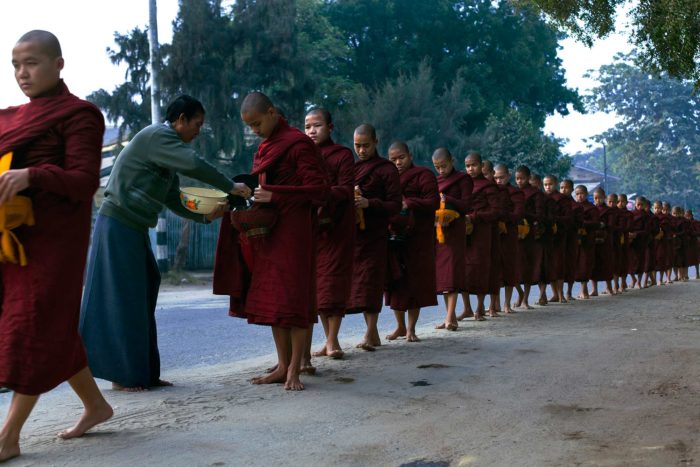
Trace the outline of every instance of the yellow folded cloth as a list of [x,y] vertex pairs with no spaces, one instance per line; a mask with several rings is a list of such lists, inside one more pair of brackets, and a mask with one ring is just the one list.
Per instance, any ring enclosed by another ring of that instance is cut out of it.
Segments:
[[552,231],[554,235],[556,235],[558,231],[558,227],[556,223],[553,223],[552,227]]
[[507,234],[508,232],[507,226],[505,222],[501,221],[499,221],[498,224],[498,229],[500,234]]
[[[23,266],[27,265],[26,253],[22,244],[12,230],[22,225],[34,225],[35,221],[33,212],[31,199],[23,196],[16,196],[0,207],[0,263],[7,262]],[[0,157],[0,175],[10,169],[12,158],[12,151]]]
[[530,230],[529,224],[527,220],[526,219],[522,219],[521,223],[517,225],[518,234],[518,238],[520,239],[524,239],[529,234]]
[[435,217],[436,237],[439,243],[443,244],[445,240],[443,229],[446,226],[456,219],[460,217],[460,214],[456,211],[445,207],[445,202],[443,198],[440,203],[440,207],[435,213]]

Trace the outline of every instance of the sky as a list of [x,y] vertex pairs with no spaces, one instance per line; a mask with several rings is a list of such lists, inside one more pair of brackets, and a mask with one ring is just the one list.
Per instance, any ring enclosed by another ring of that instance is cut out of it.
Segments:
[[[66,64],[62,76],[71,91],[82,98],[99,89],[111,91],[125,79],[126,68],[113,65],[106,54],[107,47],[114,47],[114,32],[126,33],[136,27],[143,28],[148,24],[148,0],[121,0],[117,1],[95,0],[27,0],[23,2],[12,0],[3,0],[2,10],[3,26],[0,30],[0,57],[7,57],[0,61],[0,108],[23,103],[28,100],[18,88],[14,79],[11,63],[11,51],[18,38],[27,31],[34,29],[44,29],[53,32],[60,39]],[[572,39],[562,41],[562,49],[559,53],[566,71],[567,84],[585,94],[596,82],[583,76],[589,70],[611,62],[616,52],[629,52],[630,46],[624,36],[618,34],[596,42],[591,50]],[[568,141],[563,149],[564,153],[571,154],[587,150],[590,143],[585,140],[615,125],[615,115],[597,113],[582,115],[574,112],[566,117],[552,115],[546,122],[545,131]],[[158,0],[158,17],[159,39],[160,43],[168,43],[171,39],[172,22],[177,14],[179,0]],[[624,19],[618,21],[619,27]]]

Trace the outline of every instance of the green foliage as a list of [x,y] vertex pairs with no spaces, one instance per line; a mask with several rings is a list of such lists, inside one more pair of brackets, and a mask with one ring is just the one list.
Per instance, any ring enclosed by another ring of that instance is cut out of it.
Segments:
[[590,46],[595,38],[602,38],[614,31],[616,9],[620,6],[634,4],[630,17],[631,35],[630,39],[639,49],[638,63],[648,70],[658,74],[665,73],[672,77],[694,80],[696,91],[700,86],[700,2],[696,0],[608,0],[510,0],[517,5],[536,5],[560,27]]
[[700,176],[700,102],[692,97],[693,87],[691,83],[679,81],[664,75],[657,78],[634,65],[634,56],[620,56],[615,63],[601,67],[597,75],[600,84],[587,99],[590,109],[616,113],[623,119],[615,127],[597,137],[607,143],[610,163],[615,173],[622,176],[623,189],[628,192],[637,192],[654,199],[658,198],[680,205],[686,204],[697,206],[699,192],[696,187]]

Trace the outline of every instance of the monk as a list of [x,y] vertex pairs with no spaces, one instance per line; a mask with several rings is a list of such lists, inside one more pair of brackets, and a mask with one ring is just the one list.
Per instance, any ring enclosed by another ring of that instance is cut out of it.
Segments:
[[598,211],[599,216],[600,226],[595,232],[595,259],[592,274],[592,296],[598,296],[598,282],[605,282],[605,294],[611,295],[615,294],[612,287],[612,282],[616,265],[614,261],[614,249],[613,245],[616,231],[617,220],[615,211],[607,205],[605,192],[602,187],[596,187],[593,192],[594,204]]
[[[506,234],[507,230],[506,223],[510,206],[510,196],[507,188],[501,186],[496,184],[499,194],[499,204],[501,207],[501,214],[498,219],[497,230],[497,234],[494,238],[492,252],[493,258],[502,258],[502,237]],[[490,301],[488,311],[489,316],[496,317],[501,310],[500,295],[500,290],[503,285],[503,260],[495,263],[491,269],[490,288],[491,292],[489,296]],[[482,164],[482,173],[486,179],[495,183],[495,172],[493,163],[488,160],[484,160]]]
[[460,215],[456,219],[440,221],[436,218],[436,229],[440,229],[435,244],[436,266],[436,291],[443,296],[446,308],[446,320],[435,328],[455,331],[458,327],[456,309],[458,293],[466,289],[465,235],[466,229],[465,218],[469,205],[473,188],[473,183],[471,177],[455,169],[453,156],[447,148],[437,148],[432,155],[432,161],[438,175],[437,180],[441,203],[447,209],[454,211]]
[[585,185],[578,185],[575,190],[576,201],[582,209],[582,217],[578,235],[580,246],[578,253],[576,276],[576,280],[581,283],[581,291],[578,298],[585,299],[589,299],[588,283],[591,279],[595,262],[595,236],[600,227],[599,213],[596,207],[588,201],[588,191]]
[[629,238],[630,242],[629,257],[629,272],[632,277],[631,288],[646,288],[646,284],[643,283],[642,278],[644,272],[644,268],[647,245],[649,235],[646,214],[644,210],[644,198],[640,196],[635,199],[635,208],[630,225]]
[[547,269],[547,281],[550,283],[553,290],[553,297],[548,301],[563,303],[567,303],[564,293],[564,272],[567,241],[567,237],[570,227],[573,222],[573,215],[571,211],[571,203],[566,197],[559,192],[559,184],[555,175],[546,175],[543,181],[545,193],[549,199],[553,201],[553,215],[549,231],[551,238],[551,251],[546,257],[549,263]]
[[672,274],[674,258],[673,235],[673,224],[672,209],[670,203],[666,202],[662,202],[662,206],[661,210],[662,214],[666,216],[669,220],[670,228],[671,231],[669,237],[664,236],[664,240],[667,244],[665,249],[666,257],[664,258],[664,262],[668,269],[666,273],[668,283],[670,284],[673,282],[671,274]]
[[507,215],[505,222],[506,233],[501,233],[501,254],[502,276],[505,292],[503,310],[505,314],[515,313],[511,305],[513,289],[517,289],[520,301],[523,293],[520,287],[522,280],[522,259],[519,250],[519,227],[523,218],[524,206],[524,195],[522,191],[510,183],[511,175],[507,166],[503,164],[496,164],[494,178],[500,188],[507,190],[508,198],[505,208]]
[[257,176],[259,183],[254,192],[255,205],[248,211],[232,211],[231,221],[237,233],[230,231],[228,223],[222,222],[214,274],[214,292],[231,296],[230,315],[246,319],[250,323],[271,327],[279,362],[270,373],[253,379],[252,384],[284,383],[285,390],[303,390],[304,386],[298,377],[306,345],[309,327],[315,322],[316,211],[318,206],[328,198],[329,186],[326,166],[318,148],[310,138],[297,129],[290,127],[267,96],[255,91],[244,98],[240,111],[242,120],[262,140],[254,157],[252,174]]
[[670,269],[672,265],[666,262],[670,259],[670,255],[667,249],[672,246],[672,217],[663,213],[663,202],[657,199],[653,204],[653,214],[656,218],[659,225],[659,231],[657,241],[655,247],[655,268],[654,275],[658,275],[658,285],[666,285],[671,283]]
[[515,306],[527,309],[533,309],[529,304],[529,297],[531,286],[539,283],[543,273],[542,262],[543,256],[541,243],[536,240],[541,236],[545,214],[545,196],[543,192],[530,184],[531,171],[527,166],[521,165],[516,170],[515,177],[517,186],[524,193],[524,207],[523,216],[529,228],[528,234],[520,239],[519,249],[522,257],[522,277],[524,292],[521,301],[516,302]]
[[11,52],[16,82],[31,102],[0,111],[0,209],[24,200],[24,224],[9,232],[17,238],[11,247],[15,254],[14,259],[7,256],[0,266],[0,386],[15,391],[0,436],[0,462],[20,455],[20,432],[40,396],[67,380],[82,402],[85,411],[76,425],[58,434],[63,439],[78,437],[96,425],[109,419],[114,412],[99,390],[87,365],[87,358],[78,330],[81,294],[90,234],[93,196],[98,187],[104,122],[101,112],[93,105],[71,94],[61,77],[64,61],[59,40],[49,31],[33,30],[21,36]]
[[500,264],[496,265],[493,260],[494,240],[498,234],[497,225],[502,210],[499,191],[495,183],[485,178],[482,172],[482,159],[480,153],[472,151],[466,158],[466,171],[472,179],[474,186],[471,201],[471,205],[466,217],[467,225],[473,226],[467,236],[466,257],[467,292],[477,295],[477,307],[474,313],[474,321],[484,321],[484,302],[486,294],[497,293],[494,289],[495,283],[492,268],[496,267],[500,269]]
[[612,212],[615,219],[615,222],[611,229],[613,237],[612,241],[613,245],[614,266],[612,283],[614,293],[617,294],[622,293],[619,285],[619,276],[620,264],[622,260],[622,250],[625,245],[623,237],[623,226],[624,220],[622,219],[624,215],[618,207],[618,196],[614,193],[607,194],[606,203],[607,205]]
[[653,214],[651,210],[651,204],[649,200],[644,198],[643,208],[645,213],[649,234],[646,252],[645,251],[644,281],[647,286],[656,286],[656,277],[654,272],[656,268],[655,264],[656,254],[656,246],[662,235],[659,225],[659,220]]
[[[542,264],[541,275],[538,281],[538,286],[540,294],[536,305],[545,306],[549,303],[546,297],[546,287],[548,283],[549,270],[550,266],[552,246],[551,226],[553,222],[553,217],[555,209],[555,201],[544,195],[544,216],[541,223],[541,229],[537,232],[535,240],[538,245],[542,255],[541,264]],[[538,175],[533,173],[530,177],[530,185],[544,193],[542,178]]]
[[698,239],[700,236],[700,221],[695,220],[692,210],[686,209],[683,216],[690,222],[691,230],[691,238],[689,246],[688,257],[689,255],[688,261],[689,267],[695,267],[696,271],[695,275],[695,279],[700,279],[700,249],[698,243]]
[[355,129],[353,137],[355,153],[358,159],[355,163],[355,206],[357,210],[356,238],[354,249],[353,276],[350,299],[347,313],[363,313],[367,327],[365,335],[357,347],[367,351],[374,351],[381,343],[377,327],[378,318],[382,305],[382,299],[387,273],[387,262],[389,231],[389,219],[400,212],[402,207],[402,198],[400,177],[396,166],[379,155],[377,151],[378,141],[375,128],[368,124],[362,124]]
[[619,194],[617,206],[619,210],[618,225],[621,232],[621,244],[620,255],[618,265],[619,289],[622,293],[627,290],[627,275],[629,274],[630,250],[630,242],[629,233],[631,228],[633,217],[633,213],[627,208],[628,199],[626,194]]
[[687,268],[688,264],[687,257],[687,253],[690,236],[690,225],[689,220],[685,219],[683,209],[679,206],[674,206],[672,210],[672,215],[675,226],[676,243],[675,241],[674,267],[676,276],[676,280],[683,282],[688,281]]
[[[390,219],[389,229],[394,232],[390,253],[401,267],[398,276],[389,281],[385,295],[385,303],[393,310],[397,323],[397,328],[387,336],[387,340],[395,340],[400,337],[405,337],[408,342],[420,342],[415,331],[421,308],[437,305],[436,293],[435,258],[435,211],[439,208],[440,202],[437,180],[432,171],[414,164],[412,155],[406,143],[402,141],[396,141],[391,144],[388,151],[388,159],[398,168],[402,193],[402,212]],[[408,216],[410,224],[406,229],[405,220]],[[397,220],[400,226],[394,231],[394,224]],[[408,325],[405,323],[408,312]]]
[[583,212],[581,206],[575,202],[572,196],[574,189],[573,181],[569,179],[565,179],[560,182],[560,192],[563,196],[562,201],[569,204],[568,210],[571,212],[570,224],[566,227],[566,241],[565,252],[564,275],[564,281],[567,285],[566,300],[571,301],[576,300],[573,296],[572,291],[575,280],[579,246],[578,230],[581,224]]
[[[351,149],[333,142],[332,135],[334,126],[331,115],[326,109],[318,108],[308,112],[305,118],[305,133],[319,148],[329,170],[330,194],[329,202],[319,210],[318,222],[320,230],[317,245],[316,272],[317,276],[316,291],[316,307],[320,315],[326,338],[325,344],[312,355],[316,357],[326,356],[335,359],[341,359],[344,353],[337,338],[349,299],[352,273],[355,232],[354,187],[354,159]],[[312,367],[310,361],[303,361],[301,370]],[[310,351],[312,333],[310,331],[306,349]]]

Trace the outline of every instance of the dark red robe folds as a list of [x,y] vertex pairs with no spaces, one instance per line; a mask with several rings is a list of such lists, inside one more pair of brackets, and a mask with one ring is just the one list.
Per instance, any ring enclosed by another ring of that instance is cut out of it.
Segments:
[[506,222],[507,233],[501,235],[501,249],[502,279],[505,286],[513,287],[522,283],[522,260],[519,248],[518,232],[517,228],[523,217],[524,207],[524,193],[518,188],[509,184],[505,186],[508,193],[508,202],[505,206],[507,214],[505,224]]
[[454,170],[451,174],[445,177],[438,176],[438,191],[444,196],[446,207],[460,213],[461,217],[453,221],[447,226],[442,228],[445,239],[444,243],[436,242],[436,293],[455,292],[466,290],[465,235],[465,221],[464,217],[468,210],[473,187],[472,178],[465,173]]
[[26,250],[28,265],[24,267],[8,263],[0,264],[0,385],[22,394],[37,395],[52,389],[87,366],[86,355],[78,329],[84,270],[89,242],[93,196],[98,187],[104,122],[101,112],[93,105],[69,93],[62,81],[57,89],[49,95],[33,99],[26,105],[0,110],[0,155],[14,151],[12,169],[29,168],[30,188],[21,194],[32,198],[36,225],[22,226],[13,231]]
[[350,301],[347,312],[352,313],[366,312],[371,313],[380,313],[382,305],[382,299],[387,273],[388,229],[389,218],[401,211],[402,202],[400,178],[397,168],[387,160],[377,155],[367,160],[359,160],[355,162],[355,182],[362,194],[369,202],[369,207],[364,209],[365,229],[363,230],[357,224],[354,251],[353,276]]
[[612,280],[616,270],[614,244],[617,222],[616,211],[606,205],[597,205],[600,223],[604,225],[598,232],[597,240],[595,246],[595,260],[591,280],[598,281],[607,281]]
[[541,234],[544,227],[545,211],[545,195],[539,190],[529,185],[522,189],[524,196],[524,217],[527,221],[530,227],[530,232],[524,239],[520,240],[520,249],[522,260],[522,272],[523,284],[529,285],[538,284],[543,273],[543,258],[542,243],[537,239]]
[[646,213],[642,210],[636,210],[632,212],[632,220],[630,226],[630,235],[629,264],[629,274],[640,274],[644,272],[645,260],[649,234]]
[[691,236],[688,251],[688,266],[696,266],[700,261],[699,255],[700,253],[700,249],[698,243],[700,236],[700,221],[694,219],[690,221],[691,230],[690,228]]
[[645,262],[644,271],[650,273],[654,272],[656,268],[655,262],[656,258],[656,246],[660,240],[656,238],[660,232],[659,219],[648,211],[646,214],[649,235],[648,240],[647,248],[645,256]]
[[385,295],[385,304],[390,306],[393,310],[403,311],[437,305],[435,266],[435,212],[439,207],[440,201],[436,177],[431,170],[414,165],[400,174],[400,178],[403,200],[413,219],[411,230],[403,241],[392,242],[391,254],[395,254],[402,265],[400,278],[389,282]]
[[329,141],[319,147],[329,171],[331,189],[328,205],[321,208],[319,215],[320,231],[317,244],[317,310],[325,316],[344,316],[349,299],[352,276],[355,230],[354,187],[354,158],[350,148]]
[[673,233],[672,218],[670,215],[661,213],[653,215],[657,218],[660,230],[663,234],[662,238],[657,241],[655,247],[655,263],[656,271],[666,271],[672,267],[673,239]]
[[489,284],[489,289],[491,294],[499,293],[500,289],[504,285],[503,276],[503,270],[504,266],[503,257],[503,246],[504,238],[507,234],[507,223],[510,211],[510,195],[507,188],[496,184],[498,199],[499,214],[492,244],[492,257],[494,265],[491,270]]
[[[468,214],[473,225],[473,232],[466,237],[466,248],[465,252],[467,292],[471,294],[484,295],[497,292],[493,290],[494,284],[494,273],[500,271],[500,261],[496,262],[493,259],[494,237],[498,235],[497,223],[501,215],[500,197],[498,187],[491,181],[482,176],[472,179],[474,186],[472,194],[470,210]],[[495,272],[492,268],[498,268]]]
[[680,217],[672,217],[672,222],[675,229],[674,254],[673,265],[675,267],[687,267],[689,264],[687,253],[690,237],[690,229],[691,227],[687,219]]
[[580,246],[580,240],[578,232],[579,228],[582,228],[583,220],[583,209],[581,205],[577,203],[571,196],[564,196],[564,200],[568,202],[571,215],[571,223],[567,229],[566,236],[564,279],[567,283],[571,283],[576,280],[576,276],[578,257]]
[[625,208],[619,210],[618,217],[618,229],[620,233],[620,253],[618,263],[618,268],[617,272],[620,277],[624,278],[630,273],[630,257],[631,241],[629,237],[629,233],[632,225],[633,217],[633,213]]
[[591,279],[595,262],[595,238],[596,232],[600,227],[600,221],[598,209],[593,204],[586,200],[582,203],[578,203],[582,210],[581,233],[578,237],[580,241],[578,255],[576,273],[576,281],[585,282]]
[[551,283],[558,280],[563,280],[565,276],[565,272],[567,240],[568,233],[573,222],[573,215],[571,211],[571,204],[565,196],[558,192],[554,192],[547,197],[552,201],[552,223],[550,224],[551,250],[546,256],[548,261],[547,270],[547,282]]
[[[229,222],[222,222],[214,274],[214,293],[231,295],[229,315],[247,319],[249,323],[290,328],[306,328],[316,321],[315,285],[316,249],[316,207],[327,199],[329,187],[325,163],[316,145],[302,132],[289,126],[284,119],[280,119],[278,126],[270,137],[261,143],[254,157],[253,174],[259,175],[261,187],[272,192],[272,201],[262,208],[276,209],[278,218],[270,233],[261,238],[250,240],[232,229]],[[249,254],[249,261],[244,260],[244,254]]]

